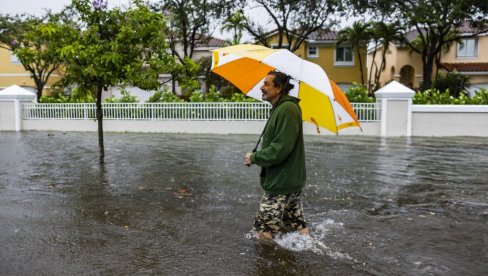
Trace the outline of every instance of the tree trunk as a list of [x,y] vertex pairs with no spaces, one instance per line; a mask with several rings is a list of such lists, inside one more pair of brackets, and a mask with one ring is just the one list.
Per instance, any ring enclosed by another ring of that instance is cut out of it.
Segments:
[[37,96],[37,100],[39,103],[41,96],[42,98],[42,95],[43,89],[45,85],[45,83],[43,83],[40,79],[36,78],[34,78],[34,81],[36,86],[37,94],[36,92]]
[[102,102],[102,94],[103,88],[101,85],[97,85],[96,98],[97,98],[96,103],[96,116],[98,124],[99,152],[99,162],[100,164],[104,164],[104,155],[105,157],[104,149],[103,128],[103,114],[101,100]]
[[434,60],[435,56],[427,56],[425,61],[423,65],[423,83],[421,87],[422,92],[423,91],[426,90],[430,88],[432,84],[432,75]]
[[[373,70],[375,70],[374,68],[376,67],[376,72],[378,69],[378,68],[376,64],[375,59],[377,52],[377,45],[375,45],[375,49],[373,52],[371,60],[370,70],[368,76],[368,95],[372,95],[373,93],[373,88],[377,86],[372,82],[374,81],[372,77],[373,75]],[[375,73],[374,75],[376,75]]]
[[363,68],[361,55],[359,46],[357,46],[358,50],[357,51],[359,63],[361,76],[361,84],[363,85],[365,84],[364,77],[364,72]]

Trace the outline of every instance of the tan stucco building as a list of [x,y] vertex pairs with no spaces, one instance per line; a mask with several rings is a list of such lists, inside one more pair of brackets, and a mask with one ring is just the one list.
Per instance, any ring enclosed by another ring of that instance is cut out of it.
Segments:
[[[466,75],[470,77],[470,94],[482,87],[488,88],[488,33],[484,33],[472,38],[465,39],[461,42],[452,43],[447,51],[442,51],[440,72],[453,71],[455,70],[461,74]],[[381,72],[380,79],[380,87],[393,80],[398,81],[405,85],[414,89],[418,89],[421,85],[423,80],[423,71],[421,55],[410,50],[407,46],[395,43],[390,43],[389,50],[386,56],[386,68]],[[368,77],[371,69],[372,55],[374,48],[368,52]],[[381,53],[384,48],[379,48],[375,58],[375,62],[378,66],[381,62]],[[406,34],[407,39],[412,40],[416,38],[417,32],[413,31]],[[466,27],[460,30],[462,33],[469,34],[471,30]],[[437,69],[434,64],[433,73],[433,78]]]

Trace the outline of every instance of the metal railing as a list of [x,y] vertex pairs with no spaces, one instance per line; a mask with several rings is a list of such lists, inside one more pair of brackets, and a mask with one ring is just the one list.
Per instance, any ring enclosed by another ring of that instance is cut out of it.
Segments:
[[[191,103],[186,102],[182,103],[103,103],[102,107],[104,119],[113,120],[215,120],[225,121],[256,120],[267,120],[271,107],[268,103],[256,102],[219,102],[211,103],[207,102],[197,103]],[[23,105],[23,119],[29,120],[34,119],[63,119],[67,120],[72,119],[82,120],[95,119],[96,115],[96,107],[94,103],[27,103]],[[353,103],[353,107],[360,121],[379,121],[379,105],[375,103]]]
[[381,109],[381,104],[379,103],[351,103],[359,121],[364,122],[371,122],[380,121]]

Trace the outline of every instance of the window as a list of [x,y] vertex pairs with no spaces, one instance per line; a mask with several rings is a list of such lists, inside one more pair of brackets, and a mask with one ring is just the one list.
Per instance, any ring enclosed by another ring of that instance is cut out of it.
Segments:
[[272,44],[271,47],[273,49],[280,49],[280,48],[284,49],[288,49],[288,46],[290,45],[284,44],[283,43],[281,47],[278,47],[278,44]]
[[476,57],[477,55],[477,39],[462,39],[458,44],[457,53],[457,57]]
[[334,65],[339,66],[350,66],[354,65],[354,61],[353,52],[351,47],[337,47],[335,50],[335,60]]
[[318,56],[318,47],[316,46],[308,46],[307,51],[307,56],[310,58],[317,58]]

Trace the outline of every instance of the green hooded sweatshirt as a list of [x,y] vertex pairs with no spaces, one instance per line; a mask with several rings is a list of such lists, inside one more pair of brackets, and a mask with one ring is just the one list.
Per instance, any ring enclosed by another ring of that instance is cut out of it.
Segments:
[[286,95],[282,95],[278,101],[273,107],[265,130],[263,136],[262,145],[261,149],[251,155],[251,159],[252,163],[262,167],[260,181],[262,187],[268,195],[279,195],[288,194],[301,191],[305,184],[306,179],[305,156],[303,137],[301,109],[298,104],[299,100],[293,97]]

